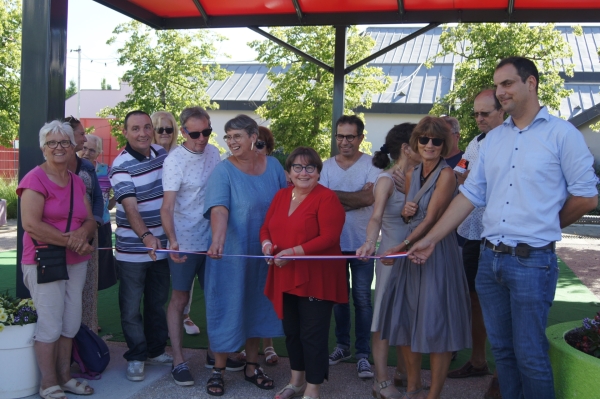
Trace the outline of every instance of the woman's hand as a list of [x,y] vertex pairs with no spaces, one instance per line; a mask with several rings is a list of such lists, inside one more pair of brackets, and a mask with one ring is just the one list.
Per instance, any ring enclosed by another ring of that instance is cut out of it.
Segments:
[[62,234],[63,236],[68,238],[66,247],[70,250],[79,254],[82,255],[80,252],[86,245],[89,246],[87,238],[87,230],[81,227],[75,230],[67,232]]
[[418,204],[414,202],[407,201],[402,210],[401,215],[406,219],[407,219],[415,215],[418,209]]
[[[184,263],[187,259],[187,255],[182,256],[178,253],[170,253],[170,258],[176,263]],[[170,241],[169,246],[170,249],[175,251],[179,251],[179,246],[178,242],[174,240],[175,241]]]
[[386,266],[392,266],[396,260],[396,258],[383,258],[385,257],[395,253],[400,252],[405,246],[404,242],[398,245],[388,249],[380,256],[384,257],[381,259],[382,263]]
[[372,255],[375,251],[375,247],[374,243],[370,240],[368,240],[356,251],[356,255],[362,257],[358,259],[362,260],[360,261],[365,261],[368,259],[365,257]]
[[296,254],[293,249],[294,248],[289,248],[280,252],[276,255],[275,256],[274,260],[274,264],[280,268],[287,264],[290,260],[288,259],[282,259],[279,257],[284,256],[291,256],[296,255]]
[[222,257],[224,246],[222,243],[220,243],[213,241],[210,246],[207,252],[207,255],[213,259],[221,259]]
[[84,243],[78,251],[75,251],[81,256],[90,254],[96,250],[96,248],[86,242],[87,243]]
[[[271,256],[273,253],[273,251],[278,247],[273,245],[270,241],[265,240],[262,245],[262,251],[263,255],[267,256]],[[270,265],[273,264],[273,259],[269,258],[270,259],[265,259],[266,263]]]

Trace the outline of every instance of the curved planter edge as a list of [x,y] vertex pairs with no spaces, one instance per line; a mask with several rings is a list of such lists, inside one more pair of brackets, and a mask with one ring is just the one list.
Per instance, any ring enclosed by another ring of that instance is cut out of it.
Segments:
[[36,325],[35,323],[22,326],[6,326],[3,332],[0,332],[0,399],[9,399],[26,397],[37,393],[39,389],[40,375],[33,346],[33,337]]
[[581,326],[581,320],[554,325],[546,329],[546,333],[549,343],[549,355],[553,370],[555,389],[557,399],[585,398],[592,398],[597,396],[600,391],[600,359],[584,353],[574,348],[567,343],[564,338],[565,334],[574,329]]

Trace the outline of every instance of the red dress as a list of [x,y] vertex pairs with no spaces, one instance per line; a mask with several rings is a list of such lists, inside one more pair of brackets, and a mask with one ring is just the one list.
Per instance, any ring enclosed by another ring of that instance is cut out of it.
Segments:
[[[282,189],[276,194],[271,204],[260,232],[261,241],[270,240],[276,248],[275,253],[301,244],[306,255],[341,255],[340,237],[345,220],[345,212],[335,193],[322,185],[318,184],[289,217],[288,215],[293,187]],[[283,319],[283,293],[304,297],[313,297],[338,303],[348,303],[348,298],[345,259],[337,260],[301,260],[291,261],[281,268],[270,265],[264,292],[271,301],[279,318]]]

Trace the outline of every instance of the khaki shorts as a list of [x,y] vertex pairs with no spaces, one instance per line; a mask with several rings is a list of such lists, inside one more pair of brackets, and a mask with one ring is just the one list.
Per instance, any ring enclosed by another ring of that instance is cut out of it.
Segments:
[[28,288],[37,311],[38,319],[34,336],[34,340],[46,343],[52,343],[58,340],[61,335],[68,338],[73,338],[79,330],[82,316],[82,293],[85,281],[88,260],[77,264],[67,265],[69,280],[63,280],[42,284],[37,284],[37,265],[22,265],[24,285]]

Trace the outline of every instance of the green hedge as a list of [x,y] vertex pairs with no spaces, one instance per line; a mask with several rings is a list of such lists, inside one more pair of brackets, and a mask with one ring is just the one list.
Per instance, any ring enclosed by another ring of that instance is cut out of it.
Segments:
[[15,178],[12,179],[0,179],[0,199],[4,199],[7,200],[7,219],[17,219],[17,198],[16,189],[19,181]]

